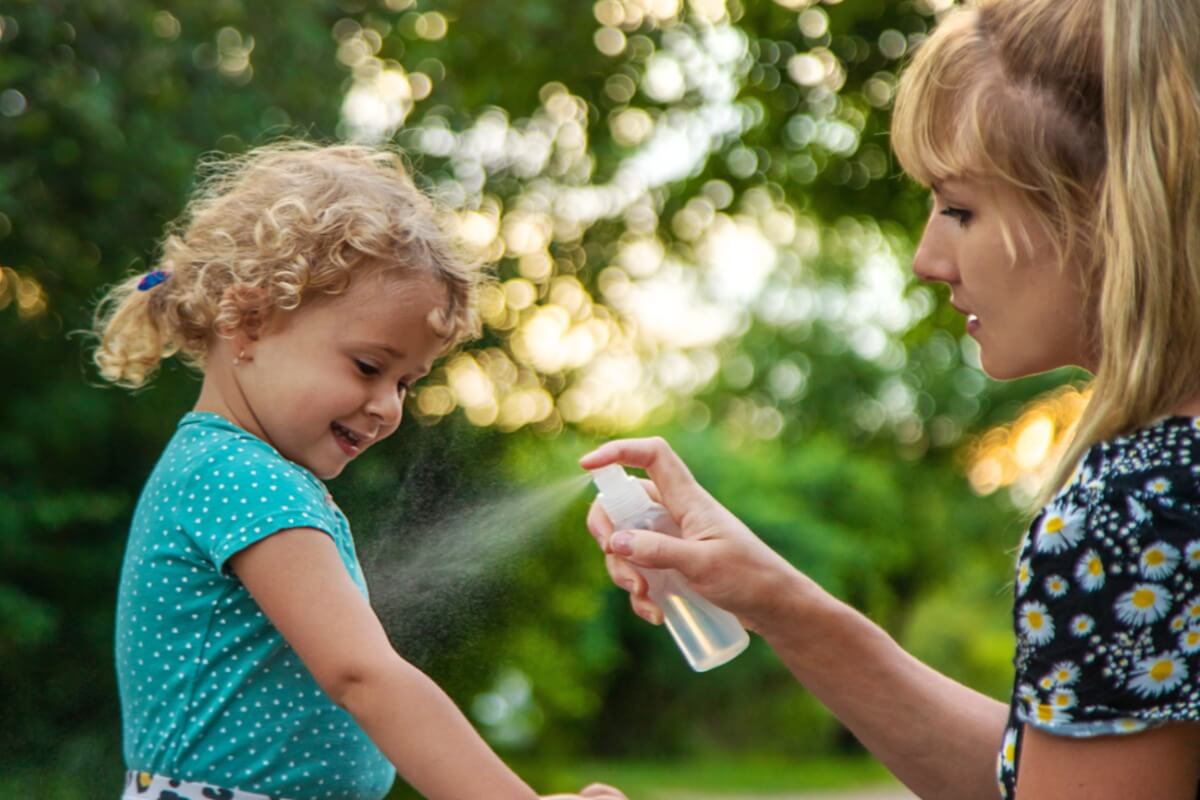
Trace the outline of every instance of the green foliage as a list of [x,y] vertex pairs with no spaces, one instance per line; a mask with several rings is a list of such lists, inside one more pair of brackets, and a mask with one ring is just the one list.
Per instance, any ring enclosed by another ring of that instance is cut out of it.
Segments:
[[[1,794],[34,797],[94,796],[55,774],[118,772],[119,718],[111,661],[112,609],[127,522],[144,478],[199,385],[187,370],[169,365],[151,389],[131,396],[98,386],[81,331],[103,286],[152,262],[164,225],[184,207],[197,159],[295,133],[327,140],[352,133],[340,107],[356,76],[343,49],[354,31],[378,35],[377,59],[429,77],[432,88],[397,132],[430,189],[468,209],[493,200],[506,211],[534,203],[548,185],[595,188],[627,170],[639,147],[616,133],[621,112],[641,109],[658,126],[700,111],[711,101],[696,87],[673,99],[646,92],[653,57],[712,33],[687,3],[676,18],[619,23],[624,49],[604,56],[593,42],[613,3],[319,0],[301,3],[180,0],[17,0],[0,13],[0,375],[0,705],[7,721],[0,739]],[[888,91],[898,61],[879,45],[883,32],[900,32],[906,48],[932,23],[916,3],[861,0],[811,8],[827,17],[827,30],[808,36],[784,4],[731,2],[723,25],[745,49],[731,64],[729,107],[740,123],[715,137],[683,173],[647,187],[638,205],[600,216],[548,243],[556,274],[574,276],[595,304],[637,331],[603,277],[630,234],[656,237],[684,275],[698,275],[699,299],[735,311],[733,329],[694,347],[636,339],[646,375],[666,374],[674,356],[717,367],[683,387],[640,383],[656,409],[641,425],[674,441],[705,485],[799,567],[888,627],[920,655],[987,692],[1002,694],[1008,666],[1003,587],[1021,519],[1000,500],[971,496],[954,457],[966,434],[1011,417],[1024,399],[1063,380],[1061,374],[1001,387],[979,377],[953,311],[902,277],[927,207],[920,191],[895,177],[886,146]],[[471,610],[397,646],[441,682],[495,742],[548,782],[579,755],[692,757],[719,752],[806,759],[852,748],[845,734],[759,642],[728,667],[700,676],[689,672],[664,631],[641,624],[609,581],[585,526],[582,497],[557,520],[462,589]],[[410,423],[333,485],[366,550],[455,534],[436,525],[449,496],[464,502],[523,491],[574,474],[575,459],[604,435],[627,432],[607,417],[571,422],[558,412],[513,433],[472,426],[457,412],[432,425]],[[481,165],[428,145],[429,131],[467,132],[498,113],[508,134],[527,132],[555,94],[558,85],[584,104],[579,157],[557,154],[535,169],[502,161]],[[779,260],[750,299],[733,297],[702,263],[705,246],[689,226],[721,214],[762,221],[766,206],[788,210],[799,232],[774,250]],[[515,354],[511,327],[491,326],[481,344],[509,352],[525,380],[558,399],[586,373],[583,367],[540,370]],[[810,87],[791,78],[793,56],[832,52],[844,79]],[[501,280],[522,276],[522,259],[509,253],[495,267]],[[420,35],[434,9],[450,26],[445,36]],[[478,709],[501,701],[508,711],[482,719]],[[541,281],[537,303],[548,304],[549,284]]]

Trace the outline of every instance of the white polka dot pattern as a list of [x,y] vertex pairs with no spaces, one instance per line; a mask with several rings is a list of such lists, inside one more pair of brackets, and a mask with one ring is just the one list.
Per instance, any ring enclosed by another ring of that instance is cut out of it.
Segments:
[[391,765],[345,711],[329,699],[236,577],[223,567],[232,555],[275,532],[300,527],[320,529],[333,537],[345,566],[365,597],[367,591],[346,520],[316,476],[282,457],[266,443],[213,413],[188,413],[143,489],[133,520],[122,571],[118,601],[116,657],[123,716],[124,753],[127,768],[302,800],[378,800],[386,794],[396,775]]

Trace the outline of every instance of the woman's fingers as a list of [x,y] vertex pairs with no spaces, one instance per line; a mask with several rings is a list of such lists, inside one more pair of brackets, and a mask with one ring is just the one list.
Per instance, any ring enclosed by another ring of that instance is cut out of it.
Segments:
[[646,583],[644,579],[629,562],[619,556],[609,553],[604,556],[607,570],[614,583],[632,594],[644,596],[647,589]]
[[542,800],[585,800],[628,800],[627,796],[622,792],[614,787],[605,784],[593,783],[584,788],[577,794],[566,793],[542,796]]
[[606,546],[608,537],[613,532],[613,525],[603,508],[598,502],[593,502],[589,510],[586,523],[588,530],[603,550]]
[[592,470],[615,463],[645,469],[651,481],[661,490],[664,505],[671,509],[685,509],[705,500],[708,496],[695,480],[685,464],[661,436],[642,439],[625,439],[608,442],[580,459],[580,465],[585,469]]
[[589,798],[594,798],[597,800],[628,800],[625,794],[616,788],[605,784],[593,783],[584,788],[580,793],[582,797]]

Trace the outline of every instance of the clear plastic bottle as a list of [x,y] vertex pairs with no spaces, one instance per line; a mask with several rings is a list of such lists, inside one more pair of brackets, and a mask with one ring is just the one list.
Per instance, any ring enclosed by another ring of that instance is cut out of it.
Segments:
[[[716,606],[693,591],[682,574],[672,569],[663,570],[634,567],[647,580],[649,597],[663,610],[665,624],[691,667],[696,671],[705,671],[724,664],[747,648],[749,637],[734,615]],[[632,529],[653,530],[679,537],[680,530],[668,511],[651,499],[639,481],[625,472],[618,464],[592,471],[593,480],[600,492],[598,499],[617,530]]]

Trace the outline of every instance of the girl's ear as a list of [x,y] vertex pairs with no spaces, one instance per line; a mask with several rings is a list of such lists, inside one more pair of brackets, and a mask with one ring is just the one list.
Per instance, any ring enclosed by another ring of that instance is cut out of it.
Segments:
[[252,356],[253,348],[263,331],[269,316],[269,297],[267,291],[261,287],[243,283],[236,283],[226,288],[221,296],[216,324],[217,333],[231,340],[235,354],[243,354],[247,357]]

